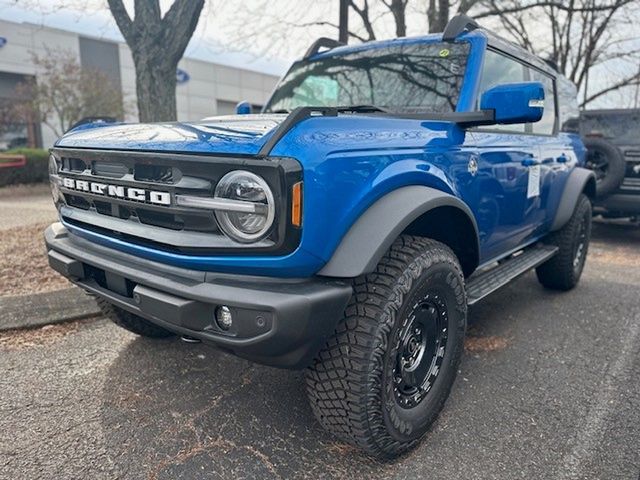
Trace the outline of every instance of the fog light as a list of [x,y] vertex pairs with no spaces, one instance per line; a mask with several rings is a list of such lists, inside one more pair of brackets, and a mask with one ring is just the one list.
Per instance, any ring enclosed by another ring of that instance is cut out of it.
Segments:
[[228,330],[232,325],[232,315],[229,307],[225,306],[218,306],[215,312],[215,317],[217,325],[223,330]]

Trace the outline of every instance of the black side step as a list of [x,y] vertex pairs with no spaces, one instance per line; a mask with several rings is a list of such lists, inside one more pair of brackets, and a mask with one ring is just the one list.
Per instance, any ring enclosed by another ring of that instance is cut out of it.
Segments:
[[473,275],[468,279],[466,288],[468,304],[472,305],[531,269],[536,267],[555,255],[559,248],[555,246],[537,245],[529,248],[503,261],[496,266],[488,270],[481,271]]

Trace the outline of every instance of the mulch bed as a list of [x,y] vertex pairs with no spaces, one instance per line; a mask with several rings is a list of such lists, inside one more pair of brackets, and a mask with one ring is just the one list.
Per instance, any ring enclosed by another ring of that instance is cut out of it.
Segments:
[[44,223],[30,226],[20,227],[0,231],[0,296],[15,295],[23,295],[61,289],[71,286],[69,282],[56,272],[51,269],[48,264],[44,242],[43,233],[49,223]]
[[82,324],[87,322],[87,320],[81,320],[55,325],[48,325],[34,329],[19,329],[2,332],[0,332],[0,349],[10,350],[14,350],[50,344],[78,330]]
[[22,185],[8,186],[0,188],[0,199],[6,199],[4,198],[13,199],[17,197],[39,195],[50,195],[51,189],[49,183],[38,183],[40,184]]

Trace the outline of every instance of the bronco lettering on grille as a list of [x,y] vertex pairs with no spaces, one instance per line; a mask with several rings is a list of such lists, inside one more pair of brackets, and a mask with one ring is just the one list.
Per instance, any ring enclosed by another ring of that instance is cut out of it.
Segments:
[[121,199],[167,206],[171,205],[171,196],[169,192],[145,190],[145,189],[108,184],[83,180],[78,180],[71,178],[62,178],[62,186],[67,189],[83,192],[112,197]]

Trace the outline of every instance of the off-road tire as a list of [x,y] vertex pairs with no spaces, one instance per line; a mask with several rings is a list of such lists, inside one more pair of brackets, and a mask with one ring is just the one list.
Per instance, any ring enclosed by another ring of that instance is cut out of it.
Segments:
[[[463,274],[457,258],[448,247],[434,240],[404,235],[397,239],[382,259],[374,272],[355,279],[353,283],[354,293],[339,324],[306,373],[307,392],[314,415],[325,429],[353,445],[378,458],[393,458],[415,446],[439,414],[454,382],[463,350],[467,308]],[[399,405],[405,398],[397,399],[397,355],[403,351],[399,346],[401,332],[413,329],[413,323],[429,298],[437,297],[447,308],[435,316],[447,330],[444,347],[429,365],[439,367],[434,376],[427,376],[430,385],[420,402],[411,408]]]
[[103,314],[117,325],[140,336],[152,338],[167,338],[175,335],[174,333],[156,325],[146,320],[141,317],[115,306],[102,298],[97,298],[96,301]]
[[[577,202],[574,212],[569,220],[561,229],[548,235],[543,241],[546,244],[558,246],[559,250],[556,255],[535,269],[539,282],[547,288],[565,291],[572,289],[577,285],[585,265],[591,233],[592,215],[592,207],[589,198],[582,193]],[[582,242],[582,250],[578,251]],[[576,257],[580,252],[580,258]]]

